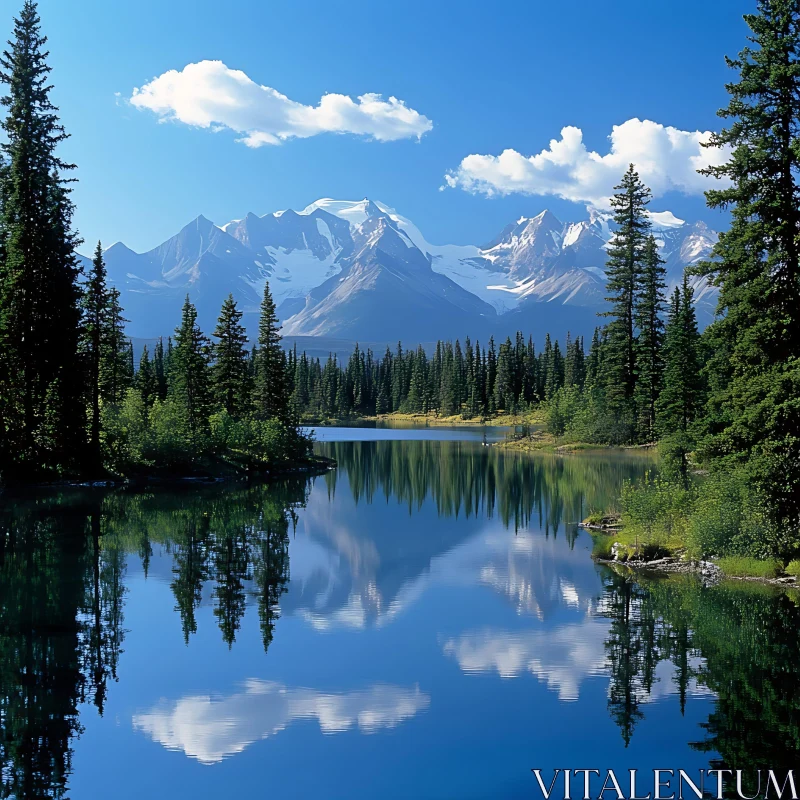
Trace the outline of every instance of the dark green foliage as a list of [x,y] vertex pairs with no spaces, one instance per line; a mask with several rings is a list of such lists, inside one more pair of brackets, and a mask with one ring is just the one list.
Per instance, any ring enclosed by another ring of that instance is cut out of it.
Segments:
[[73,209],[68,181],[63,175],[72,168],[57,155],[58,147],[67,136],[51,103],[47,54],[35,3],[27,0],[17,20],[8,49],[0,57],[0,81],[8,87],[1,103],[5,109],[0,184],[0,474],[19,478],[73,470],[81,466],[85,450],[84,406],[78,344],[80,318],[78,268],[74,250],[80,241],[72,229]]
[[286,358],[280,343],[281,339],[279,332],[280,325],[268,283],[266,283],[260,313],[258,347],[255,360],[255,374],[254,405],[256,413],[262,419],[277,418],[288,422],[289,416],[289,393],[287,389],[287,379]]
[[85,362],[89,413],[89,458],[92,467],[99,467],[101,459],[100,445],[101,409],[100,379],[106,329],[105,315],[107,310],[108,294],[105,266],[100,242],[98,242],[95,252],[90,275],[85,288],[82,300],[83,320],[81,343],[81,352]]
[[156,388],[156,395],[158,399],[162,401],[167,398],[169,365],[164,349],[162,337],[155,346],[153,365]]
[[731,210],[731,228],[720,236],[712,261],[703,268],[720,289],[719,316],[708,335],[717,353],[711,364],[708,434],[702,452],[718,469],[729,469],[733,463],[745,465],[753,482],[764,495],[776,525],[797,529],[800,524],[800,258],[798,236],[800,225],[800,59],[800,10],[793,0],[761,0],[757,13],[744,16],[751,30],[751,43],[727,64],[739,74],[727,87],[730,104],[719,112],[728,126],[712,138],[710,147],[731,149],[731,157],[722,165],[709,168],[705,173],[726,180],[727,186],[706,193],[709,206]]
[[376,359],[371,350],[364,351],[357,345],[346,363],[339,364],[333,354],[325,362],[292,352],[289,356],[289,373],[293,375],[291,405],[295,414],[312,418],[335,418],[392,413],[435,413],[442,416],[459,415],[466,419],[486,416],[497,411],[513,413],[533,406],[544,396],[547,386],[554,392],[564,385],[567,374],[576,387],[582,388],[585,381],[586,365],[582,339],[568,339],[566,356],[562,356],[560,344],[547,337],[542,356],[537,358],[534,342],[518,332],[513,341],[509,336],[495,352],[493,339],[486,350],[468,337],[454,342],[439,341],[430,357],[422,346],[406,351],[400,342],[393,353],[388,347],[381,359]]
[[126,392],[132,384],[134,376],[132,346],[125,333],[125,321],[119,301],[119,291],[115,288],[110,288],[107,293],[106,306],[103,317],[103,332],[101,345],[100,384],[99,388],[101,399],[106,403],[117,404],[121,402]]
[[135,378],[134,385],[139,392],[146,407],[150,408],[158,396],[158,389],[154,365],[150,358],[147,346],[145,345],[140,359],[138,371]]
[[685,480],[688,475],[688,454],[694,447],[693,425],[700,411],[703,398],[703,387],[701,378],[700,343],[693,302],[693,292],[685,277],[682,289],[676,287],[671,302],[664,349],[664,385],[656,404],[656,425],[658,433],[662,440],[662,449],[668,471],[677,471]]
[[216,328],[213,335],[217,340],[213,346],[213,354],[214,362],[211,369],[214,401],[218,407],[222,408],[233,417],[243,417],[250,409],[250,382],[246,331],[241,323],[242,313],[238,309],[231,293],[223,304]]
[[197,324],[197,311],[187,295],[183,308],[181,325],[176,329],[175,346],[171,357],[170,372],[170,390],[169,399],[180,416],[185,422],[190,440],[199,448],[202,437],[208,433],[209,418],[212,406],[210,371],[210,343]]
[[666,271],[659,255],[655,238],[650,234],[645,244],[642,259],[642,266],[638,279],[635,315],[638,334],[636,341],[636,377],[635,398],[638,417],[638,434],[640,441],[653,442],[656,438],[656,406],[662,386],[663,362],[664,326],[662,318],[665,304],[664,292]]
[[606,398],[609,409],[622,424],[633,426],[634,397],[636,386],[636,308],[650,223],[646,213],[646,207],[650,198],[650,191],[641,181],[632,164],[619,185],[615,187],[616,193],[611,199],[616,231],[609,247],[606,267],[608,298],[611,308],[605,315],[611,319],[606,328],[603,375],[606,388]]

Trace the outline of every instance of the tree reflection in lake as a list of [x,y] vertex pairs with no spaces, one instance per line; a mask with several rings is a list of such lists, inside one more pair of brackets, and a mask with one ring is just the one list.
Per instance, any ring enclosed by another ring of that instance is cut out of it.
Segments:
[[626,742],[630,741],[635,722],[643,716],[640,704],[654,692],[656,665],[668,659],[675,667],[673,677],[683,711],[690,686],[702,687],[716,697],[714,710],[703,727],[706,737],[692,744],[697,750],[711,754],[712,767],[744,770],[743,792],[750,797],[758,792],[757,770],[769,768],[783,772],[796,766],[800,750],[800,705],[797,698],[800,685],[800,595],[796,590],[782,591],[774,587],[733,581],[707,587],[690,575],[658,579],[618,574],[609,569],[605,574],[606,587],[604,612],[611,620],[607,645],[611,675],[609,708]]
[[97,503],[66,496],[36,503],[4,505],[0,511],[0,723],[0,765],[3,797],[37,798],[61,795],[71,768],[71,739],[81,731],[78,714],[78,704],[89,700],[103,714],[107,682],[114,679],[123,636],[122,615],[124,556],[120,549],[100,547],[101,513]]
[[[433,714],[445,685],[452,688],[451,709],[479,701],[497,707],[491,681],[460,685],[448,670],[506,681],[513,677],[522,704],[532,685],[521,676],[534,674],[561,703],[594,703],[606,724],[611,714],[626,746],[647,734],[648,703],[674,696],[681,711],[695,694],[714,697],[704,728],[677,732],[717,766],[749,770],[793,766],[800,750],[800,714],[795,699],[800,673],[797,597],[759,586],[725,585],[706,588],[693,579],[632,577],[593,565],[575,523],[590,510],[610,504],[623,480],[641,473],[650,462],[638,455],[525,456],[465,442],[326,442],[322,451],[338,460],[338,472],[266,485],[228,485],[142,492],[68,491],[28,500],[5,498],[0,518],[0,797],[65,797],[75,739],[101,715],[113,716],[112,699],[132,682],[129,674],[111,695],[125,643],[125,604],[148,594],[147,613],[173,608],[186,642],[207,628],[220,648],[214,662],[244,656],[246,682],[214,692],[193,686],[161,705],[150,698],[132,700],[134,731],[213,764],[302,720],[317,719],[323,732],[387,730]],[[448,674],[443,684],[418,686],[423,665],[398,635],[398,627],[415,640],[440,636],[434,648],[423,651]],[[294,644],[253,661],[242,626],[248,612],[259,621],[253,647],[267,652],[274,638]],[[138,631],[131,648],[157,653],[163,631]],[[313,672],[317,651],[338,660],[338,685],[326,685],[327,666]],[[353,663],[347,661],[354,629],[365,631]],[[258,672],[278,659],[288,671],[280,677]],[[305,630],[276,628],[281,612]],[[385,651],[403,653],[387,663],[366,656]],[[608,681],[608,693],[592,690],[589,681]],[[439,717],[436,741],[450,722]],[[175,649],[185,650],[177,633]]]
[[102,716],[108,683],[115,678],[124,635],[123,616],[126,553],[137,553],[146,572],[156,542],[172,553],[174,562],[172,587],[186,638],[196,630],[195,614],[205,582],[214,581],[214,610],[224,641],[232,645],[245,608],[245,581],[252,581],[258,601],[265,650],[270,644],[279,601],[288,581],[288,535],[296,507],[304,502],[307,489],[305,480],[278,485],[235,489],[217,487],[200,491],[102,494],[72,491],[36,499],[7,500],[0,510],[0,757],[3,797],[33,798],[62,796],[71,767],[71,739],[80,733],[79,705],[90,701]]
[[534,457],[524,453],[462,442],[409,441],[405,442],[380,441],[376,442],[332,442],[323,444],[321,452],[337,461],[339,469],[326,475],[329,491],[334,492],[340,477],[346,476],[354,500],[370,504],[379,496],[405,503],[410,515],[429,499],[434,503],[439,516],[453,517],[497,514],[504,525],[517,530],[535,522],[546,534],[555,533],[566,523],[568,534],[575,534],[577,523],[586,517],[590,510],[603,509],[614,503],[623,480],[635,478],[653,464],[652,456],[607,452],[576,455],[538,454]]

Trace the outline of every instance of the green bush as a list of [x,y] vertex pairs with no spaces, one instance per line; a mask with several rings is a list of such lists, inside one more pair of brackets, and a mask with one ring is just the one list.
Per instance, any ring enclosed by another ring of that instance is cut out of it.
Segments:
[[789,562],[785,569],[786,574],[800,577],[800,560],[796,559]]
[[196,458],[203,455],[208,445],[207,437],[197,433],[192,436],[187,419],[182,407],[168,397],[164,402],[156,401],[149,413],[149,429],[146,435],[144,449],[146,460],[161,466],[176,468],[192,463]]
[[615,540],[611,535],[604,534],[593,535],[593,544],[592,555],[597,558],[608,560],[612,558],[612,554],[611,549]]
[[632,441],[635,428],[635,418],[618,419],[608,411],[602,393],[589,387],[581,391],[574,387],[561,387],[547,403],[546,426],[548,432],[572,442],[581,442],[591,444],[607,444],[618,445]]
[[689,551],[696,557],[715,555],[745,556],[762,560],[780,555],[784,546],[777,536],[760,499],[753,490],[745,472],[741,469],[712,475],[702,483],[689,526],[687,541]]
[[646,473],[642,481],[637,483],[627,482],[623,485],[620,501],[622,510],[622,518],[627,537],[633,536],[641,540],[643,545],[653,546],[657,549],[679,546],[683,543],[695,495],[695,490],[680,483]]
[[105,462],[114,472],[127,475],[135,464],[150,466],[146,453],[148,449],[148,413],[140,393],[133,389],[128,391],[121,405],[107,405],[102,408],[102,443]]
[[739,577],[774,578],[781,572],[782,565],[780,561],[774,559],[762,560],[745,556],[730,556],[722,558],[717,562],[721,570],[728,576]]
[[194,470],[201,461],[206,469],[213,466],[212,462],[221,459],[234,467],[248,471],[279,467],[311,454],[312,440],[276,419],[260,420],[250,418],[236,419],[223,410],[215,413],[192,433],[183,406],[169,398],[162,402],[157,400],[148,411],[139,391],[131,388],[120,406],[112,405],[103,408],[103,444],[106,463],[112,471],[122,475],[130,475],[156,468],[165,468],[173,471]]

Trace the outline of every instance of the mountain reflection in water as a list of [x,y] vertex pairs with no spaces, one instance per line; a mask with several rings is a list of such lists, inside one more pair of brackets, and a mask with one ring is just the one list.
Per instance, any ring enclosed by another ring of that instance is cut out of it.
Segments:
[[[406,796],[414,791],[413,774],[391,772],[396,759],[414,757],[427,776],[426,795],[497,796],[529,791],[529,768],[563,767],[565,749],[572,747],[576,763],[600,752],[649,767],[654,741],[673,758],[742,769],[790,767],[800,748],[796,687],[800,684],[797,595],[737,584],[705,588],[692,578],[633,579],[591,562],[589,537],[576,526],[589,511],[612,504],[621,484],[653,466],[642,454],[524,455],[462,441],[329,442],[317,445],[340,464],[334,473],[264,485],[225,485],[144,492],[67,491],[4,500],[0,513],[0,760],[3,797],[94,797],[109,780],[115,797],[153,796],[247,794],[260,784],[260,772],[246,751],[269,757],[271,788],[281,796]],[[136,752],[140,762],[121,779],[112,771]],[[581,739],[578,719],[590,720],[595,736]],[[320,770],[303,771],[297,752],[319,764]],[[181,761],[161,762],[156,752],[181,754]],[[532,726],[528,706],[547,716]]]

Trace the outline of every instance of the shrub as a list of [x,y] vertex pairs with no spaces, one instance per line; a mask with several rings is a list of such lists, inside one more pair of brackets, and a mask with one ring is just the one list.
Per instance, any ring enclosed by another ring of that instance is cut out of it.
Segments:
[[800,560],[795,559],[789,562],[785,569],[786,574],[800,577]]
[[606,534],[601,534],[593,536],[593,544],[592,555],[597,558],[609,560],[612,558],[612,554],[611,549],[615,541],[613,537]]
[[627,535],[642,539],[644,545],[654,545],[658,548],[671,544],[675,545],[683,542],[695,494],[694,488],[659,477],[653,477],[648,472],[642,481],[635,484],[628,481],[623,485],[620,501],[622,509],[622,517]]
[[687,542],[690,552],[697,557],[716,555],[746,556],[757,559],[771,558],[780,554],[782,547],[760,499],[752,488],[744,471],[739,469],[711,476],[702,483],[688,531]]
[[190,463],[204,452],[208,444],[206,437],[197,434],[192,437],[184,411],[180,404],[168,398],[164,402],[156,401],[150,411],[149,417],[150,427],[145,453],[146,458],[159,466],[179,467]]
[[126,475],[135,465],[150,465],[147,455],[148,445],[148,412],[140,393],[134,389],[129,389],[120,405],[107,405],[102,408],[102,442],[105,463],[115,472]]
[[774,578],[779,574],[782,566],[781,562],[774,559],[762,560],[745,556],[730,556],[719,559],[718,565],[726,575],[734,577]]
[[586,524],[593,525],[599,525],[603,524],[603,520],[606,518],[606,514],[604,512],[592,509],[589,514],[584,521]]

